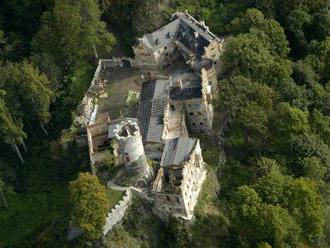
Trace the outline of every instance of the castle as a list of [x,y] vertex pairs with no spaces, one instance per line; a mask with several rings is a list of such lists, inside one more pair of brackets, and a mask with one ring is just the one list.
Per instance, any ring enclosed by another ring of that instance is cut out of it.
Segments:
[[[86,98],[84,107],[87,114],[79,119],[86,121],[90,159],[93,173],[101,176],[107,173],[107,166],[110,158],[118,164],[122,164],[125,171],[124,175],[132,187],[143,188],[153,202],[153,210],[161,217],[167,218],[171,216],[178,217],[188,220],[192,219],[195,207],[206,173],[199,139],[190,137],[196,134],[212,131],[214,102],[218,94],[217,79],[220,72],[220,58],[224,40],[215,36],[203,22],[199,22],[187,13],[174,13],[170,23],[156,31],[139,38],[133,48],[135,59],[111,60],[100,62],[97,72],[95,82],[102,81],[101,74],[105,72],[111,63],[118,63],[122,67],[128,66],[140,71],[144,74],[136,116],[120,118],[114,120],[110,119],[111,115],[103,122],[95,123],[94,119],[99,107],[96,100],[90,101]],[[91,87],[96,87],[93,82]]]

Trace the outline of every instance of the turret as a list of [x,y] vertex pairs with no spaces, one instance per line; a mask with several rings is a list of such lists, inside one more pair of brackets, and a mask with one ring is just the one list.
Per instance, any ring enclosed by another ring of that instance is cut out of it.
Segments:
[[151,174],[151,169],[147,161],[142,141],[142,137],[138,125],[135,121],[129,120],[125,120],[127,121],[123,121],[116,125],[113,131],[116,142],[117,141],[119,148],[119,154],[122,158],[126,170],[130,176],[134,176],[138,179],[146,178],[147,180]]

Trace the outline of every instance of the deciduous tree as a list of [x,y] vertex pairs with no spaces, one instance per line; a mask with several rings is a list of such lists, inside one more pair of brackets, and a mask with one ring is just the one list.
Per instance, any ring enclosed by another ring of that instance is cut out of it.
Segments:
[[73,206],[72,211],[72,220],[74,225],[84,231],[88,238],[93,239],[98,239],[101,235],[107,213],[108,213],[110,204],[106,194],[105,187],[102,185],[97,177],[88,173],[80,173],[77,180],[71,182],[69,188],[71,201]]

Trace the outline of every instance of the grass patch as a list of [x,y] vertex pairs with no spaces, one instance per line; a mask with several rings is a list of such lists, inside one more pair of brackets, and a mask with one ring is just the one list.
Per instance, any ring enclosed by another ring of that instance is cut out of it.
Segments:
[[110,204],[109,208],[112,209],[123,197],[125,193],[125,191],[122,191],[114,190],[110,188],[108,188],[107,191],[107,195],[110,202]]

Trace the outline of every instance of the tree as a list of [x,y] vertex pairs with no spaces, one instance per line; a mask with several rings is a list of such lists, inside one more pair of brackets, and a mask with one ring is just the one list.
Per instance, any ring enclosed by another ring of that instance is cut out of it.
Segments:
[[319,74],[320,78],[320,83],[327,83],[330,79],[330,37],[325,38],[327,39],[317,42],[319,41],[312,41],[309,46],[309,54],[303,59],[306,63],[311,65],[317,74]]
[[36,120],[43,124],[48,122],[50,117],[49,106],[50,108],[51,98],[53,93],[50,88],[49,81],[45,74],[41,73],[33,64],[26,61],[24,61],[20,64],[16,65],[21,71],[21,76],[20,80],[21,86],[19,89],[21,94],[22,99],[22,104],[24,104],[24,108],[26,115],[29,111],[30,117],[32,120]]
[[312,16],[308,14],[305,10],[301,9],[295,9],[288,15],[287,20],[288,26],[288,30],[290,34],[292,46],[294,49],[294,56],[297,57],[302,57],[306,54],[308,42],[306,35],[307,31],[312,22]]
[[254,9],[248,9],[242,17],[236,18],[231,22],[230,26],[230,30],[235,33],[246,33],[253,30],[254,34],[258,36],[265,44],[267,44],[268,48],[274,56],[278,56],[284,58],[288,55],[289,51],[289,45],[285,34],[283,29],[280,24],[276,21],[272,19],[265,18],[261,11]]
[[317,134],[321,137],[322,137],[325,143],[329,146],[330,146],[330,116],[326,115],[325,115],[320,111],[316,109],[313,109],[310,114],[310,125],[313,133]]
[[237,117],[237,121],[243,128],[243,132],[244,140],[246,145],[250,143],[251,139],[251,135],[253,137],[262,137],[267,131],[267,124],[268,120],[266,112],[255,102],[250,102],[252,103],[248,103],[245,107],[240,110],[238,115]]
[[265,77],[267,77],[267,72],[271,65],[273,61],[273,59],[267,48],[264,46],[263,42],[259,40],[256,36],[246,33],[248,34],[241,34],[236,37],[228,38],[227,42],[225,43],[225,47],[222,59],[223,61],[223,72],[228,75],[242,75],[249,78],[256,80],[264,81]]
[[254,102],[263,107],[266,111],[271,111],[273,106],[273,102],[276,98],[276,92],[271,88],[266,85],[252,80],[243,76],[233,76],[228,79],[219,82],[221,89],[219,93],[220,95],[220,102],[219,106],[222,110],[230,112],[234,116],[236,116],[240,110],[250,102]]
[[[253,186],[253,187],[260,196],[264,202],[282,207],[288,210],[290,214],[294,217],[296,222],[301,226],[303,236],[311,242],[316,238],[322,236],[324,222],[323,209],[323,202],[320,195],[317,192],[317,185],[314,181],[305,178],[293,179],[292,177],[284,175],[277,169],[273,170],[267,175],[259,179]],[[314,165],[318,162],[314,157],[305,161],[305,162]],[[321,176],[320,171],[316,171],[314,167],[310,176]]]
[[6,40],[4,36],[4,33],[1,29],[0,32],[0,55],[2,58],[6,44]]
[[256,247],[259,243],[267,241],[270,244],[275,248],[290,247],[294,247],[298,242],[300,233],[300,229],[295,220],[290,215],[287,210],[279,206],[263,203],[255,190],[247,186],[242,186],[237,189],[234,197],[231,216],[235,229],[238,229],[240,241],[242,246],[251,247]]
[[260,178],[261,177],[268,175],[272,172],[277,170],[281,167],[280,166],[276,160],[265,157],[262,157],[258,159],[256,163],[257,169]]
[[310,241],[314,240],[321,236],[323,232],[323,227],[325,222],[324,218],[323,207],[323,202],[320,196],[317,192],[316,186],[315,182],[308,179],[303,178],[299,178],[287,184],[284,197],[283,204],[295,218],[302,228],[304,236]]
[[298,108],[294,107],[287,103],[280,103],[277,107],[273,119],[273,127],[279,138],[284,141],[292,134],[298,134],[305,133],[310,131],[309,120],[309,113],[302,110]]
[[319,75],[316,73],[311,65],[304,62],[304,61],[301,60],[294,63],[293,68],[293,72],[292,77],[297,85],[305,85],[309,87],[311,87],[316,84],[319,80]]
[[8,203],[6,198],[4,194],[5,186],[5,184],[1,177],[0,178],[0,194],[4,204],[7,210],[8,209],[9,209]]
[[46,76],[42,73],[31,63],[25,60],[21,63],[8,63],[0,69],[0,77],[2,86],[6,91],[5,100],[10,111],[14,119],[21,120],[31,128],[31,121],[36,121],[42,125],[49,122],[50,114],[49,110],[53,92],[51,91],[49,82]]
[[303,173],[305,177],[315,180],[319,180],[319,181],[323,180],[324,177],[326,172],[326,167],[325,167],[320,159],[321,158],[313,157],[308,157],[303,160]]
[[0,91],[0,133],[2,141],[8,144],[12,145],[13,148],[21,162],[21,163],[25,163],[22,156],[17,146],[17,145],[22,143],[24,138],[26,138],[26,133],[22,130],[23,126],[23,125],[21,121],[14,121],[7,107],[5,102],[2,98],[5,93],[4,91]]
[[57,65],[65,68],[68,66],[72,66],[76,61],[92,54],[96,51],[96,47],[102,45],[109,52],[114,42],[114,38],[106,29],[105,23],[101,21],[101,12],[96,1],[92,0],[75,1],[67,0],[56,0],[53,11],[48,11],[43,14],[41,27],[33,42],[33,50],[34,54],[39,54],[48,53],[54,57]]
[[100,237],[102,229],[105,223],[105,219],[109,210],[110,203],[106,193],[105,187],[102,185],[97,177],[88,173],[80,173],[77,180],[70,183],[69,188],[71,201],[73,205],[72,210],[72,220],[74,225],[79,228],[83,230],[87,237],[91,239],[97,239]]
[[[259,195],[263,200],[264,201],[270,204],[276,205],[282,202],[284,191],[284,187],[288,180],[292,180],[290,178],[283,175],[280,171],[278,166],[274,166],[269,173],[259,179],[253,186],[253,188],[257,191]],[[271,162],[270,159],[267,163]],[[262,162],[265,163],[266,161]]]
[[281,82],[289,81],[292,71],[292,65],[290,61],[286,59],[283,59],[273,56],[269,44],[265,43],[263,39],[260,39],[256,33],[260,34],[260,31],[252,28],[251,32],[245,34],[241,34],[235,37],[228,38],[225,44],[224,52],[222,57],[223,65],[223,71],[226,76],[231,75],[241,75],[256,81],[264,83],[270,86],[274,86],[277,88],[282,88]]
[[327,8],[323,8],[318,12],[314,14],[313,19],[313,30],[315,30],[315,32],[313,32],[313,37],[314,37],[319,40],[323,40],[328,36],[330,36],[330,16],[329,9]]
[[283,146],[288,150],[284,153],[287,157],[287,164],[291,171],[297,176],[301,176],[303,171],[302,167],[304,163],[305,158],[310,158],[314,157],[318,158],[324,167],[326,168],[327,172],[330,170],[329,166],[330,164],[330,150],[329,148],[320,137],[314,134],[309,133],[305,133],[300,135],[293,135],[288,139],[287,146]]
[[262,242],[258,244],[257,248],[271,248],[273,247],[266,242]]
[[327,0],[316,0],[312,1],[300,0],[291,1],[281,0],[257,0],[256,2],[256,6],[269,16],[273,17],[283,23],[285,22],[285,18],[294,10],[299,8],[304,9],[309,13],[312,13],[322,8],[327,7],[328,3]]

